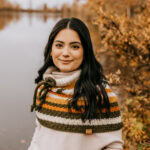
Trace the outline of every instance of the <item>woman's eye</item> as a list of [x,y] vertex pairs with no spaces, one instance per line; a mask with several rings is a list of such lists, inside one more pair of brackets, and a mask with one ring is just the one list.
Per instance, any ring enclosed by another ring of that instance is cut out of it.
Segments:
[[56,44],[56,47],[61,48],[63,46],[60,44]]
[[77,49],[81,48],[77,45],[73,45],[73,47],[72,45],[73,49]]

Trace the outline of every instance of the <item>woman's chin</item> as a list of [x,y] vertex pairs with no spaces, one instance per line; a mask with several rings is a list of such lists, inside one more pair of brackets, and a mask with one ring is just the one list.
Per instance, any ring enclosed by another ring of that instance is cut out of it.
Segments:
[[65,67],[62,66],[58,69],[62,72],[69,72],[73,71],[73,68],[70,66],[63,66]]

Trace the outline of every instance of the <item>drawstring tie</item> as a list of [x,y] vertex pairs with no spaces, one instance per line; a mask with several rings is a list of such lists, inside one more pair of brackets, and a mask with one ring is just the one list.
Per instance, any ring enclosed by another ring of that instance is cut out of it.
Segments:
[[[45,80],[42,81],[38,83],[35,89],[33,99],[33,104],[31,106],[31,111],[32,113],[34,109],[37,110],[41,109],[43,103],[45,102],[46,96],[50,89],[51,88],[55,86],[56,86],[56,82],[55,79],[54,79],[50,77],[46,77]],[[40,91],[38,97],[37,94],[38,88],[40,87],[41,85],[42,87]],[[40,103],[37,105],[36,103],[36,99],[40,100]]]

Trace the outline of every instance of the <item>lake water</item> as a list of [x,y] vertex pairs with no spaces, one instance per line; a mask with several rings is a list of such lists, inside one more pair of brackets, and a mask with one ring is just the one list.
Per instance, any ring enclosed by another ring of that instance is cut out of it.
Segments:
[[18,14],[1,13],[0,16],[0,92],[0,98],[1,102],[0,107],[0,150],[26,150],[29,145],[34,131],[35,125],[35,113],[30,113],[30,105],[32,104],[33,92],[35,87],[34,80],[37,75],[37,71],[42,64],[43,60],[43,51],[45,46],[48,39],[49,34],[52,28],[55,24],[61,17],[60,15],[51,14],[47,15],[39,14],[34,14],[30,15],[22,13],[18,15]]

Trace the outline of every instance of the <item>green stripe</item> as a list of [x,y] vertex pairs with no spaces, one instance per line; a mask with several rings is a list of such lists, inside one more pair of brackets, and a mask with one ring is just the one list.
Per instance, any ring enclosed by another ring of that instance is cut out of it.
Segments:
[[[45,101],[44,104],[51,105],[49,106],[54,106],[62,108],[68,108],[68,105],[62,104],[58,104],[50,102]],[[118,106],[118,103],[116,102],[112,103],[110,103],[110,107],[113,107]],[[103,105],[102,108],[105,108]]]
[[[40,109],[42,110],[38,110],[38,112],[48,115],[52,116],[56,116],[64,118],[76,119],[80,119],[82,114],[76,113],[63,112],[52,110],[51,110],[44,108]],[[121,116],[120,115],[120,111],[115,111],[117,112],[112,112],[108,115],[105,113],[100,114],[100,112],[98,115],[96,119],[112,118],[113,118]]]
[[68,132],[83,133],[85,133],[86,129],[92,129],[92,133],[100,133],[113,131],[121,129],[123,127],[123,123],[121,122],[117,124],[104,125],[94,126],[84,126],[78,125],[80,126],[74,125],[66,125],[52,122],[43,120],[38,118],[37,118],[41,125],[45,126],[45,127],[61,131]]

